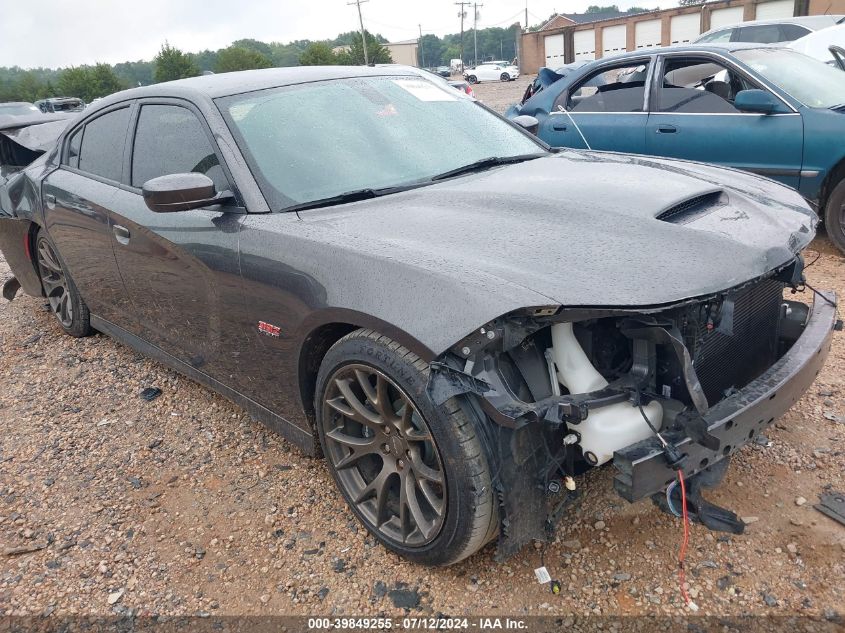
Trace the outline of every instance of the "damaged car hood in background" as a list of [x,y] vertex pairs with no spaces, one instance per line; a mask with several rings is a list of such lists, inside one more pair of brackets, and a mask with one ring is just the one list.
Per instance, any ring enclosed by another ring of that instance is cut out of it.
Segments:
[[73,115],[64,113],[48,114],[39,113],[31,115],[0,115],[0,185],[12,173],[21,169],[55,146],[57,141],[70,122]]
[[461,282],[487,285],[490,292],[505,292],[516,285],[564,306],[622,307],[662,305],[721,291],[761,276],[790,262],[813,239],[817,218],[797,192],[772,181],[741,172],[692,163],[599,152],[566,151],[556,155],[375,199],[301,214],[314,238],[342,242],[349,249],[364,250],[368,256],[388,259],[450,277],[465,274]]

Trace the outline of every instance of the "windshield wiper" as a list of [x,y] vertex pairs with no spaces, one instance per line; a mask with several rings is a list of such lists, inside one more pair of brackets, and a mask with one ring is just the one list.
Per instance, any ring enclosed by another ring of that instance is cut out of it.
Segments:
[[346,192],[328,197],[295,204],[282,208],[279,212],[294,212],[303,210],[321,208],[375,198],[386,195],[403,191],[421,186],[426,183],[422,182],[405,185],[374,189],[372,188],[367,188]]
[[845,109],[845,103],[841,104],[840,104],[832,106],[829,109],[837,111]]
[[497,166],[513,164],[547,156],[545,152],[503,157],[492,157],[484,158],[474,162],[439,174],[431,178],[432,182],[446,179],[456,176],[485,170]]

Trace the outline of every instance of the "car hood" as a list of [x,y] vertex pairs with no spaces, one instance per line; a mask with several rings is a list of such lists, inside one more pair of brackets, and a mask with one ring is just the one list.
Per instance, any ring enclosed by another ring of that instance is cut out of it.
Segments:
[[[663,160],[611,153],[567,151],[551,156],[381,198],[300,214],[310,228],[335,234],[331,241],[337,244],[341,235],[347,248],[441,275],[496,292],[516,286],[535,292],[556,305],[604,307],[656,306],[724,290],[758,277],[791,261],[813,238],[817,219],[799,194],[770,180],[732,170],[687,162]],[[676,215],[684,224],[657,218],[683,202],[693,206],[693,213]],[[713,203],[695,211],[695,200]]]

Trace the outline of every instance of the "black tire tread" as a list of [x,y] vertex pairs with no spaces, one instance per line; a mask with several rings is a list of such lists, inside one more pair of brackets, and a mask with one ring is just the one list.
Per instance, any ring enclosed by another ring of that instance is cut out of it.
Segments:
[[842,178],[833,188],[826,202],[824,214],[824,220],[828,236],[833,243],[841,252],[845,253],[845,227],[842,223],[841,207],[845,202],[845,178]]

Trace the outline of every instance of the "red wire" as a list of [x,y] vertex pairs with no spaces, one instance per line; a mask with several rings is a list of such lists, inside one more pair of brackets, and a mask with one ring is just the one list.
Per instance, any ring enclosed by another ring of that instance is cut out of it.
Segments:
[[684,564],[689,538],[689,524],[686,499],[685,483],[682,471],[678,469],[678,478],[681,490],[682,511],[683,531],[683,539],[679,554],[679,580],[681,593],[687,605],[690,603],[690,598],[685,587],[685,568]]

